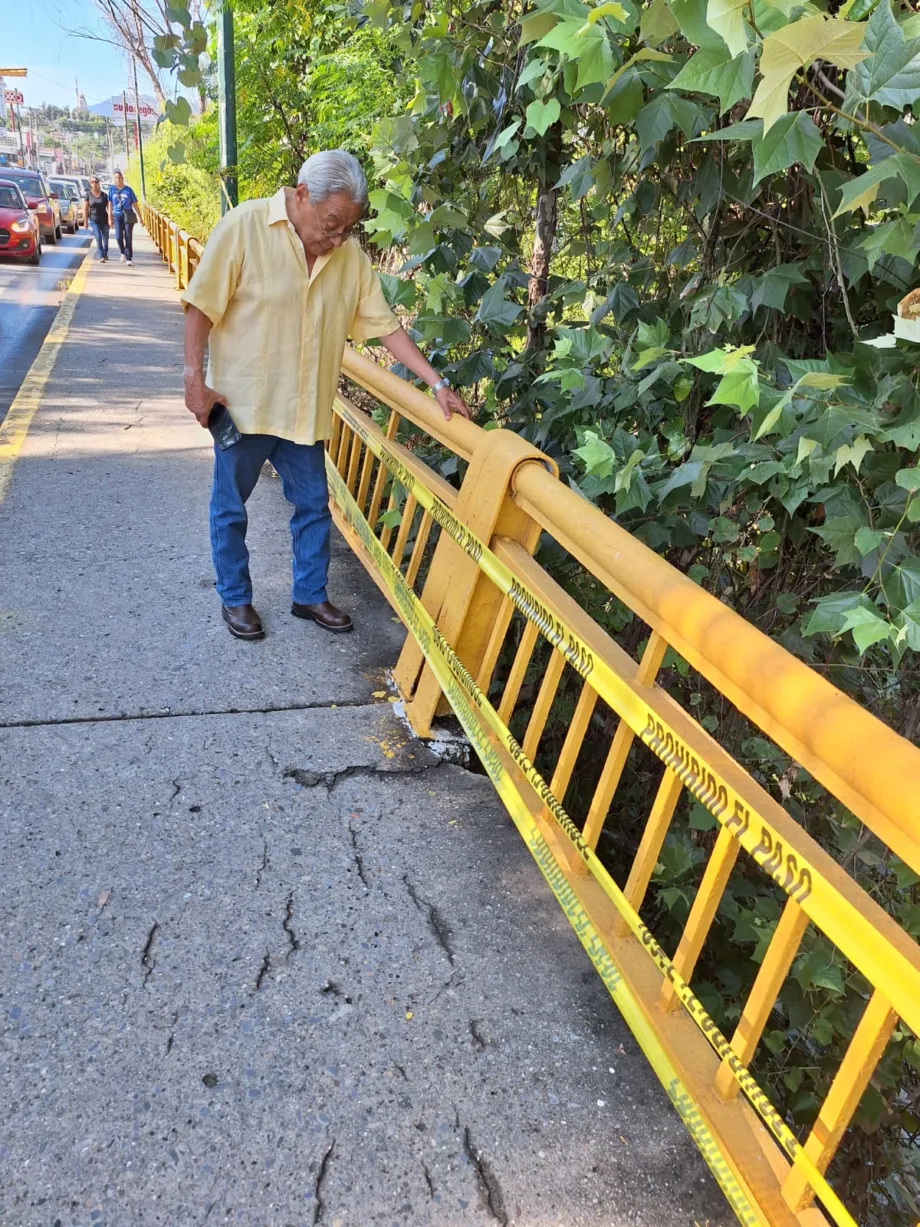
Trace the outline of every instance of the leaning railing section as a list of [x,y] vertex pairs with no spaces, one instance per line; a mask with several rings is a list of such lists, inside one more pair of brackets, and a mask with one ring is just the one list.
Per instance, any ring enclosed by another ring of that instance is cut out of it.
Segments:
[[[511,431],[486,431],[458,417],[446,423],[426,395],[349,349],[343,374],[386,413],[371,416],[340,395],[326,457],[333,509],[339,527],[410,631],[394,674],[410,721],[423,737],[440,709],[454,711],[564,911],[742,1222],[783,1227],[855,1222],[824,1175],[897,1026],[920,1035],[920,950],[910,936],[656,680],[669,646],[916,872],[920,872],[920,752],[648,549],[559,481],[551,461]],[[864,1004],[839,1068],[804,1141],[797,1139],[750,1071],[781,992],[811,926],[828,940],[864,979]],[[743,868],[773,881],[783,902],[731,1036],[721,1034],[694,990],[695,977],[732,873]],[[666,953],[645,922],[651,881],[669,831],[686,826],[686,794],[713,816],[718,828],[673,953]],[[638,661],[609,636],[533,558],[544,532],[649,628]],[[617,807],[637,770],[658,773],[657,790],[622,884],[614,881],[596,850],[603,832],[616,826]],[[159,214],[148,208],[144,219],[182,286],[198,254]],[[419,458],[414,441],[433,440],[455,455],[466,472],[456,489]],[[593,783],[587,801],[578,799],[585,778]],[[551,718],[563,734],[546,735]]]

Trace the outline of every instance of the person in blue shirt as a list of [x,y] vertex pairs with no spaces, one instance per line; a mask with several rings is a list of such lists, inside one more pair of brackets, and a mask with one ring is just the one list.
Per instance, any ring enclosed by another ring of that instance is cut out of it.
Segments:
[[110,225],[114,226],[116,238],[121,254],[121,263],[133,264],[133,229],[137,219],[135,209],[138,199],[133,189],[126,185],[121,171],[115,171],[113,185],[108,188]]

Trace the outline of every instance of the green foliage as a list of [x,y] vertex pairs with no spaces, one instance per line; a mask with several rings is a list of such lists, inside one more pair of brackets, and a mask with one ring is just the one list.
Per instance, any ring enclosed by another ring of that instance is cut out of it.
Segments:
[[[204,116],[187,128],[176,128],[167,121],[159,125],[152,137],[144,141],[145,176],[148,201],[196,238],[204,241],[220,217],[220,190],[218,172],[216,117],[213,113]],[[127,171],[135,184],[139,182],[137,159],[133,157]],[[182,165],[168,155],[170,150],[175,151],[178,144],[182,149]]]

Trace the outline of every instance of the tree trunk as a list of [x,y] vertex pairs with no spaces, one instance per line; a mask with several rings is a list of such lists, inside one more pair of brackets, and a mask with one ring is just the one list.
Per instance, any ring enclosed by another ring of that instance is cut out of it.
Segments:
[[546,308],[545,300],[548,290],[552,250],[557,228],[557,191],[553,185],[558,182],[560,171],[559,165],[561,150],[561,125],[557,122],[547,132],[545,158],[538,180],[535,214],[535,231],[528,290],[528,324],[527,347],[541,351],[545,345],[546,326],[545,322]]

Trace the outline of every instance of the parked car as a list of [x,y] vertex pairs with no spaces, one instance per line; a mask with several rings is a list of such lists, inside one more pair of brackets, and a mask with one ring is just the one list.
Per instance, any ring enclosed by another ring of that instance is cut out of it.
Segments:
[[60,207],[62,227],[70,234],[75,234],[79,228],[82,209],[80,202],[81,198],[77,183],[72,179],[65,179],[56,177],[48,180],[52,195],[58,202]]
[[[17,183],[0,178],[0,255],[9,255],[36,265],[40,262],[42,252],[41,233],[38,216],[28,208],[26,198]],[[6,168],[2,168],[0,174],[6,174]]]
[[84,184],[88,184],[88,180],[81,176],[60,174],[62,175],[48,175],[49,183],[50,184],[51,179],[58,180],[74,184],[77,190],[78,198],[82,203],[82,201],[88,189]]
[[52,195],[45,178],[40,172],[12,168],[3,170],[4,179],[16,183],[25,197],[29,209],[37,213],[42,235],[52,246],[62,235],[60,204]]

